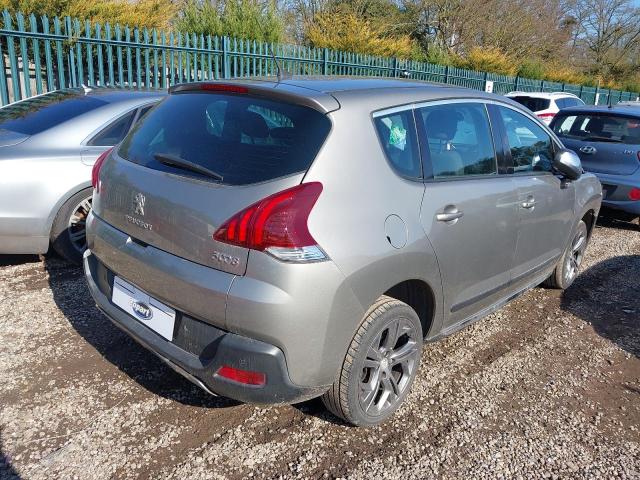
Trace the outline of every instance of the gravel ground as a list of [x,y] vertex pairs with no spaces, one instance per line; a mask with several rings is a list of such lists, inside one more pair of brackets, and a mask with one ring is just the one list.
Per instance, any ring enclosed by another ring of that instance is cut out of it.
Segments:
[[0,257],[0,478],[7,478],[339,478],[640,478],[640,231],[637,226],[609,224],[596,229],[581,276],[567,293],[536,288],[487,318],[445,340],[425,347],[422,368],[406,404],[385,426],[362,430],[344,425],[324,411],[318,400],[294,406],[258,407],[209,396],[187,382],[112,326],[92,305],[80,270],[53,258]]

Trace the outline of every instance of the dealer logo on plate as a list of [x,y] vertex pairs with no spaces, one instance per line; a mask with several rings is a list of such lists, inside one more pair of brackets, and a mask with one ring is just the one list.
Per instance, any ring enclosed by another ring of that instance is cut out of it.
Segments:
[[133,311],[140,319],[145,320],[149,320],[153,317],[153,313],[150,307],[146,304],[142,302],[132,301],[131,306]]

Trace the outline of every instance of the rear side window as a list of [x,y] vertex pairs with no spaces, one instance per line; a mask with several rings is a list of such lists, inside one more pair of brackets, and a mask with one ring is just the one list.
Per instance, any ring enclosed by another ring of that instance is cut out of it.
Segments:
[[523,96],[514,96],[510,98],[524,106],[533,112],[544,110],[548,109],[550,105],[550,99],[540,98],[527,96],[521,95]]
[[400,175],[416,179],[422,178],[422,171],[412,110],[399,112],[375,117],[375,123],[378,134],[387,158],[394,168]]
[[0,130],[7,130],[27,135],[35,135],[97,108],[104,106],[108,103],[93,96],[88,96],[76,90],[61,90],[34,97],[0,108]]
[[203,92],[173,93],[135,125],[120,147],[119,154],[130,161],[157,170],[204,178],[208,178],[196,172],[161,163],[157,158],[166,155],[176,157],[219,174],[224,184],[242,185],[266,181],[295,173],[306,171],[313,161],[331,128],[330,120],[323,114],[307,107],[241,95],[228,95]]
[[556,134],[561,137],[589,141],[620,143],[632,145],[640,145],[640,118],[635,118],[625,117],[608,114],[579,114],[577,115],[564,115],[560,116],[554,121],[553,129]]
[[509,108],[498,107],[506,132],[515,172],[546,171],[551,171],[554,154],[553,142],[549,134],[538,124],[526,116]]
[[485,105],[478,103],[454,103],[454,104],[423,107],[418,110],[427,141],[429,158],[432,168],[434,178],[497,174],[497,165],[489,121]]
[[106,127],[89,142],[89,145],[96,146],[113,146],[120,142],[125,136],[129,130],[136,114],[138,110],[134,110],[117,119]]

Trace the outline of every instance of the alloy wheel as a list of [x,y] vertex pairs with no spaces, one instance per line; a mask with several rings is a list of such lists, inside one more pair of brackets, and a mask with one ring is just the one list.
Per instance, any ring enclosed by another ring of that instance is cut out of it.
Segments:
[[359,396],[359,401],[362,408],[368,415],[379,416],[396,406],[406,389],[410,386],[412,375],[418,363],[420,351],[418,334],[410,322],[402,318],[397,318],[388,323],[374,338],[367,350],[361,373]]
[[67,231],[68,233],[70,242],[76,250],[82,253],[87,248],[86,233],[86,219],[91,209],[92,197],[89,197],[82,200],[73,210],[69,218]]
[[586,235],[583,231],[579,231],[574,238],[571,247],[570,254],[567,256],[565,268],[565,279],[569,284],[574,280],[577,275],[584,256],[587,244],[587,239]]

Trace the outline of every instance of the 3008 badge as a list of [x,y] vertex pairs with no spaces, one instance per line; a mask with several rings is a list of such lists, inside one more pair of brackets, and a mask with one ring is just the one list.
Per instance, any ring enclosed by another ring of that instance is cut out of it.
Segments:
[[240,260],[238,257],[230,256],[232,255],[227,255],[217,251],[212,252],[212,259],[221,263],[224,263],[229,265],[236,266],[239,264]]

